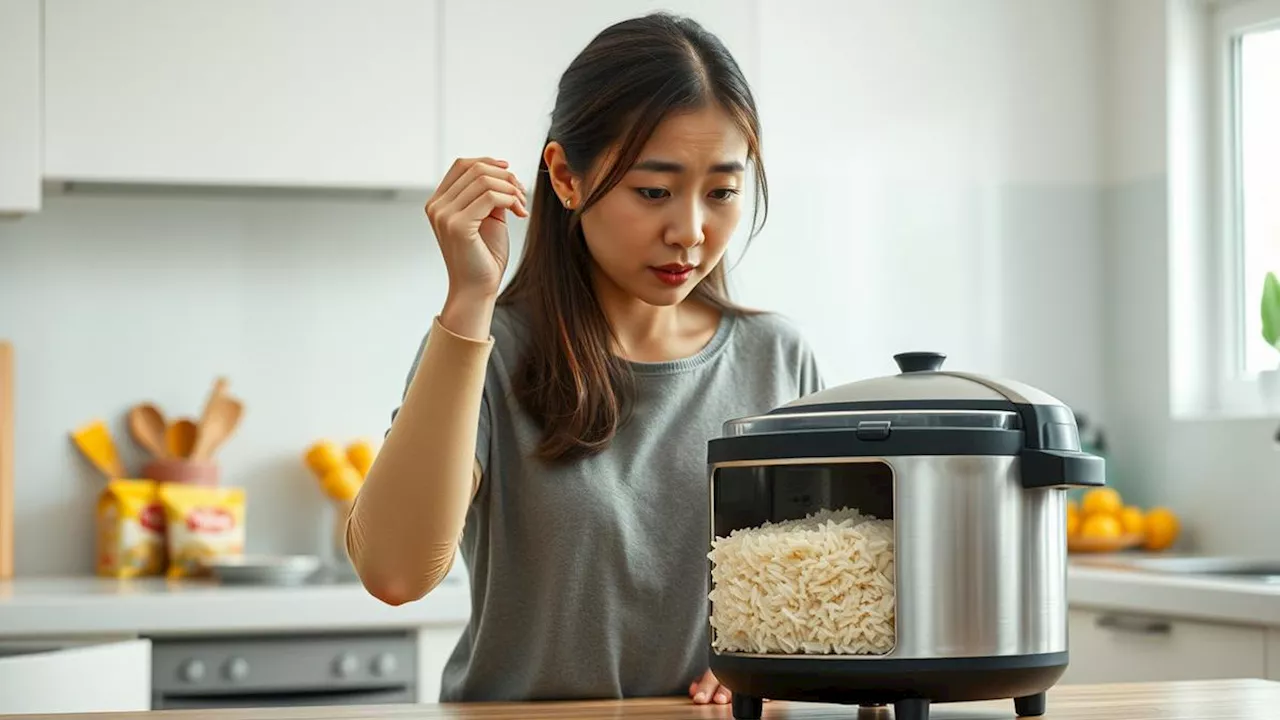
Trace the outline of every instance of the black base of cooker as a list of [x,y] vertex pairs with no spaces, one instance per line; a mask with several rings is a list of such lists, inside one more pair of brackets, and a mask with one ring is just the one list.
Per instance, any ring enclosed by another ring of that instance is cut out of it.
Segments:
[[1019,717],[1043,715],[1045,711],[1045,692],[1055,684],[1067,668],[1068,652],[1042,654],[967,658],[907,659],[853,659],[744,657],[711,653],[709,665],[719,681],[733,693],[733,717],[737,720],[760,720],[764,708],[761,698],[867,706],[894,705],[894,720],[928,720],[930,704],[1005,699],[1013,699]]

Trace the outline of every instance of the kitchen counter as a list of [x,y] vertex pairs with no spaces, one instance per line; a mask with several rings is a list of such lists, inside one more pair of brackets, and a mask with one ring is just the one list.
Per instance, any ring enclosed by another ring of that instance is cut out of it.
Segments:
[[300,586],[224,586],[212,581],[153,578],[126,580],[93,577],[21,578],[0,583],[0,638],[93,635],[177,635],[245,632],[278,632],[351,630],[419,627],[428,625],[464,623],[471,612],[465,574],[453,574],[424,599],[394,608],[369,595],[358,581],[319,582]]
[[[540,703],[488,703],[225,710],[158,711],[145,714],[95,714],[44,716],[3,716],[19,720],[31,720],[38,717],[55,717],[59,720],[118,720],[145,718],[152,720],[345,720],[351,718],[401,720],[562,720],[613,718],[644,720],[698,720],[733,717],[728,706],[697,706],[682,698],[629,700]],[[1186,720],[1190,718],[1213,718],[1217,720],[1272,720],[1280,707],[1280,683],[1260,680],[1226,680],[1164,683],[1058,686],[1049,692],[1047,720]],[[842,705],[774,702],[765,706],[764,720],[851,720],[860,714]],[[936,705],[932,716],[937,719],[997,720],[1013,717],[1012,701]],[[892,713],[875,713],[875,717],[888,718]]]
[[[391,628],[464,623],[469,615],[469,594],[464,573],[453,573],[427,597],[400,607],[390,607],[370,596],[357,581],[331,582],[295,587],[223,586],[207,581],[170,581],[163,579],[116,580],[92,577],[26,578],[0,583],[0,638],[123,634],[132,635],[170,635],[224,633],[247,631],[290,631]],[[1071,606],[1239,623],[1280,628],[1280,586],[1257,581],[1140,572],[1116,565],[1108,556],[1071,557],[1068,572],[1068,601]]]
[[1068,603],[1072,606],[1256,625],[1280,628],[1280,586],[1259,580],[1163,573],[1131,569],[1122,565],[1123,558],[1100,555],[1070,558],[1068,574]]

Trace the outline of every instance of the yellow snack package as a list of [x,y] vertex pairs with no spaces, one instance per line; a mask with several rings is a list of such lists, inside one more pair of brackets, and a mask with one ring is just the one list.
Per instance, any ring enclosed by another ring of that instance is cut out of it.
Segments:
[[139,479],[117,479],[109,481],[99,498],[96,510],[97,550],[96,571],[101,577],[126,578],[160,575],[164,572],[166,563],[166,524],[155,481]]
[[203,562],[215,558],[238,557],[243,555],[245,536],[244,522],[245,510],[245,489],[238,487],[214,487],[166,483],[160,487],[160,496],[168,523],[167,530],[169,556],[168,577],[173,578],[200,577],[209,574]]

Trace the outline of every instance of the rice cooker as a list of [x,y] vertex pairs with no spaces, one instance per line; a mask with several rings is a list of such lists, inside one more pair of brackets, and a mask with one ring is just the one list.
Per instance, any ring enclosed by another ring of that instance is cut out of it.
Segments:
[[762,698],[869,706],[893,705],[897,720],[925,720],[932,703],[1012,699],[1020,717],[1045,713],[1045,692],[1059,680],[1068,665],[1067,631],[1065,497],[1068,488],[1104,485],[1104,459],[1082,451],[1073,411],[1049,394],[1015,381],[943,369],[944,354],[913,351],[893,356],[901,372],[822,390],[759,416],[730,420],[708,445],[711,535],[709,562],[710,669],[733,694],[732,717],[743,720],[762,717]]

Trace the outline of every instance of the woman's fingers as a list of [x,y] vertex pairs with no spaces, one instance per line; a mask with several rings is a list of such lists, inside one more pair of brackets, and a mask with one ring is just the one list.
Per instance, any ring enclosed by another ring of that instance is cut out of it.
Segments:
[[456,158],[438,185],[434,195],[438,198],[442,198],[456,183],[462,175],[477,163],[486,163],[501,168],[505,170],[509,165],[507,161],[488,157],[481,157],[477,158]]
[[519,207],[516,214],[522,214],[525,210],[523,194],[517,187],[506,181],[495,177],[486,176],[479,178],[448,203],[446,212],[455,215],[463,215],[470,219],[480,219],[493,208],[486,209],[483,213],[473,214],[467,210],[472,207],[476,200],[492,193],[496,193],[513,197],[519,201]]
[[525,191],[523,185],[510,170],[484,161],[478,161],[466,169],[449,188],[443,191],[440,198],[443,203],[449,204],[472,189],[477,183],[491,179],[500,180],[516,188],[522,196]]
[[714,698],[714,694],[719,687],[718,681],[712,673],[708,670],[698,682],[694,695],[694,702],[700,704],[712,702]]
[[478,195],[460,212],[460,216],[470,220],[482,220],[486,217],[503,220],[501,210],[510,210],[521,216],[528,216],[520,200],[516,195],[494,190],[488,190]]

